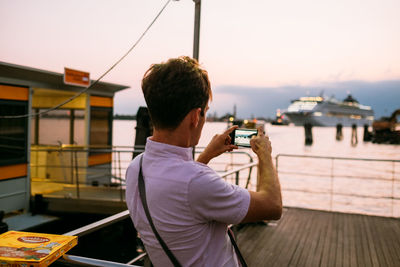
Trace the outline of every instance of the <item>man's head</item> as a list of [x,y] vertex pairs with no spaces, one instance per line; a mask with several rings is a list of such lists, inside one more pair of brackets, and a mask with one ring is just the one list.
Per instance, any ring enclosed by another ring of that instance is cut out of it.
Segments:
[[152,65],[148,71],[146,72],[142,81],[142,88],[152,121],[155,128],[160,129],[175,129],[192,109],[201,108],[201,115],[204,116],[207,104],[212,95],[209,81],[207,71],[201,69],[197,61],[189,57],[181,57],[170,59],[164,63]]

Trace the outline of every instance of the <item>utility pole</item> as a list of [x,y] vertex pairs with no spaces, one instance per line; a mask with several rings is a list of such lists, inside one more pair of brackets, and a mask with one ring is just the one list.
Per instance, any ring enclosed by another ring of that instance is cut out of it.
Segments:
[[[193,52],[193,58],[197,60],[198,62],[199,58],[199,47],[200,29],[200,25],[201,5],[201,0],[193,0],[195,4],[195,10],[194,29],[194,33]],[[195,146],[193,146],[192,153],[193,159],[195,159]]]
[[194,34],[193,53],[193,58],[197,60],[199,60],[199,47],[200,29],[200,24],[201,6],[201,0],[193,0],[195,4],[195,11],[194,30]]

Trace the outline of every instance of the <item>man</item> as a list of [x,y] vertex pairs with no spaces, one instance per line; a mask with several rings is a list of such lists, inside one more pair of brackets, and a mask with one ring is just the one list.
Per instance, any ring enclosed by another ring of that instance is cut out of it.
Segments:
[[259,162],[257,192],[253,192],[225,182],[221,177],[206,165],[213,158],[227,151],[238,148],[231,144],[229,135],[237,126],[232,127],[220,135],[216,135],[195,162],[192,157],[192,147],[198,143],[205,120],[209,101],[212,95],[207,72],[200,68],[196,60],[186,57],[174,58],[164,63],[152,65],[145,74],[142,83],[142,88],[154,128],[152,137],[148,137],[144,154],[135,158],[127,169],[126,200],[132,220],[141,237],[152,263],[156,266],[172,266],[171,262],[157,240],[146,217],[138,190],[138,178],[140,166],[140,158],[142,158],[142,169],[146,190],[146,197],[151,216],[157,231],[174,255],[183,266],[239,266],[235,252],[227,234],[227,225],[270,219],[279,219],[282,212],[280,184],[272,162],[270,141],[260,128],[256,137],[251,140],[252,150],[257,154]]

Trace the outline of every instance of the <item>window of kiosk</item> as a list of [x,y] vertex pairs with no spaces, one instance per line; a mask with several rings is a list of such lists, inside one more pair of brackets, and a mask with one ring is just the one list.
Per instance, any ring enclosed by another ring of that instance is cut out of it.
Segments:
[[91,107],[90,116],[90,139],[89,143],[92,151],[93,151],[92,147],[93,148],[108,148],[111,146],[112,130],[112,108]]
[[[31,125],[31,144],[38,145],[46,145],[57,146],[64,144],[84,145],[84,110],[72,109],[61,109],[48,112],[39,117],[33,117]],[[38,113],[43,111],[46,109],[39,109],[32,109],[32,113]]]
[[[26,117],[24,118],[0,119],[0,166],[22,163],[27,162],[27,130],[28,118]],[[21,115],[27,114],[28,106],[28,101],[0,100],[0,116]]]

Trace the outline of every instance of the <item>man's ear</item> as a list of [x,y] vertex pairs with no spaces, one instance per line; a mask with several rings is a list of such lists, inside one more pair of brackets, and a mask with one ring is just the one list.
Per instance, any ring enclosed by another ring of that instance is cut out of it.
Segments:
[[196,108],[191,110],[191,124],[195,127],[197,127],[200,120],[201,112],[201,108]]

